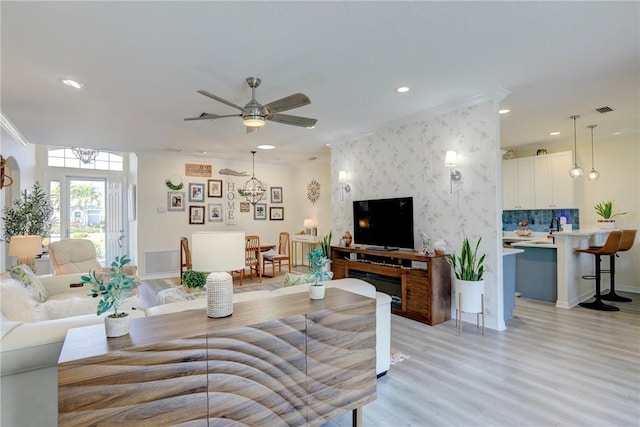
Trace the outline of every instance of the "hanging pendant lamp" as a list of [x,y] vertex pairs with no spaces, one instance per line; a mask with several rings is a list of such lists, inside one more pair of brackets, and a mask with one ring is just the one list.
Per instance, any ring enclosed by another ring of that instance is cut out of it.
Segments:
[[99,153],[100,151],[96,149],[84,148],[74,147],[70,149],[74,155],[84,164],[89,164],[93,162]]
[[577,153],[576,130],[576,119],[580,117],[580,115],[574,115],[569,117],[574,120],[574,166],[569,172],[570,176],[573,178],[577,178],[583,176],[583,170],[577,164]]
[[242,187],[238,189],[238,193],[242,196],[249,202],[254,205],[260,201],[264,196],[266,192],[266,188],[264,184],[259,180],[255,176],[255,155],[256,151],[251,151],[253,157],[252,162],[252,176]]
[[591,129],[591,137],[592,159],[592,168],[590,172],[587,175],[588,180],[593,181],[597,180],[598,179],[600,175],[598,171],[594,169],[594,147],[593,134],[593,130],[597,125],[593,124],[593,125],[586,126]]

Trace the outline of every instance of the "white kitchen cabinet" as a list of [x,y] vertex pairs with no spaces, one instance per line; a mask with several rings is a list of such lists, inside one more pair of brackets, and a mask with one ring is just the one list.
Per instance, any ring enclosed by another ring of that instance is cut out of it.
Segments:
[[505,210],[534,209],[534,170],[533,157],[524,157],[522,158],[512,159],[503,161],[503,207]]
[[533,157],[534,165],[534,206],[538,209],[561,208],[570,208],[575,207],[574,190],[574,179],[570,177],[569,171],[572,167],[572,152],[568,151]]

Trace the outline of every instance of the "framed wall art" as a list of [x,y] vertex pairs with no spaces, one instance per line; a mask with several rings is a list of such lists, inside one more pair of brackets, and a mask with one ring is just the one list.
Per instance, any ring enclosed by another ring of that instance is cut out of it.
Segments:
[[214,204],[208,204],[208,213],[207,217],[209,222],[222,222],[223,220],[223,204],[221,203],[216,203]]
[[241,202],[239,203],[240,207],[240,212],[242,213],[246,213],[250,212],[250,203],[248,202]]
[[254,206],[254,220],[266,220],[266,207],[267,207],[265,203],[259,203]]
[[189,201],[192,202],[204,202],[204,184],[193,183],[189,183]]
[[222,189],[223,181],[221,180],[208,180],[208,191],[207,196],[210,197],[218,198],[222,198]]
[[167,211],[185,211],[185,192],[170,191],[168,192],[167,207]]
[[271,203],[283,203],[283,192],[282,187],[271,187]]
[[203,206],[189,206],[189,224],[204,224],[205,207]]
[[269,210],[269,219],[273,221],[282,220],[284,220],[284,207],[270,207]]

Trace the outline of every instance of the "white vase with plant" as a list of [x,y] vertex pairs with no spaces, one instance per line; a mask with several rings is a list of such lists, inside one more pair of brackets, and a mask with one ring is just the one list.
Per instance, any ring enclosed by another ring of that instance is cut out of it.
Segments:
[[138,285],[134,277],[126,274],[123,268],[132,261],[124,255],[116,258],[111,264],[108,275],[94,270],[90,271],[88,275],[83,275],[81,278],[83,283],[91,284],[92,288],[89,295],[95,297],[102,297],[98,304],[96,314],[100,315],[113,308],[114,313],[105,317],[105,326],[106,336],[110,338],[122,336],[129,333],[130,317],[128,313],[118,311],[119,306],[127,297],[132,296],[132,292]]
[[330,271],[330,253],[331,249],[332,231],[330,233],[324,236],[320,242],[321,250],[323,255],[326,260],[322,267],[322,272],[326,272]]
[[485,254],[479,256],[478,251],[481,241],[480,237],[473,248],[467,237],[465,237],[461,249],[459,257],[455,253],[448,258],[448,262],[453,268],[456,279],[455,284],[457,300],[456,301],[456,308],[457,314],[456,318],[459,329],[461,329],[461,312],[482,314],[484,333],[484,304],[485,284],[483,279]]
[[613,201],[604,201],[597,204],[594,208],[598,216],[602,217],[597,220],[599,228],[604,229],[616,229],[616,223],[614,218],[619,215],[623,215],[628,212],[613,213]]
[[310,272],[314,275],[315,279],[313,283],[310,284],[309,289],[310,298],[314,300],[319,300],[324,299],[325,289],[324,283],[322,281],[327,273],[323,269],[328,265],[330,261],[324,254],[323,250],[319,248],[312,248],[309,252],[307,256],[310,268]]

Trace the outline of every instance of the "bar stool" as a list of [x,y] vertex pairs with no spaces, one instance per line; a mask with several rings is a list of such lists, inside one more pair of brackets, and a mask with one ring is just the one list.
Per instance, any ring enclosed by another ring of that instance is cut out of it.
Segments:
[[593,247],[582,249],[575,249],[573,252],[590,254],[595,256],[595,275],[596,289],[595,300],[592,302],[584,302],[579,304],[580,306],[591,309],[605,311],[619,311],[619,308],[614,306],[603,304],[600,293],[601,285],[601,256],[605,255],[612,256],[616,254],[620,246],[622,235],[622,231],[611,231],[603,247]]
[[633,299],[618,295],[615,291],[615,258],[618,257],[620,252],[625,252],[631,249],[634,243],[637,231],[636,229],[629,229],[625,230],[622,230],[622,236],[619,249],[615,255],[610,255],[610,270],[603,270],[600,272],[610,272],[610,291],[601,296],[601,300],[623,302],[631,302]]

